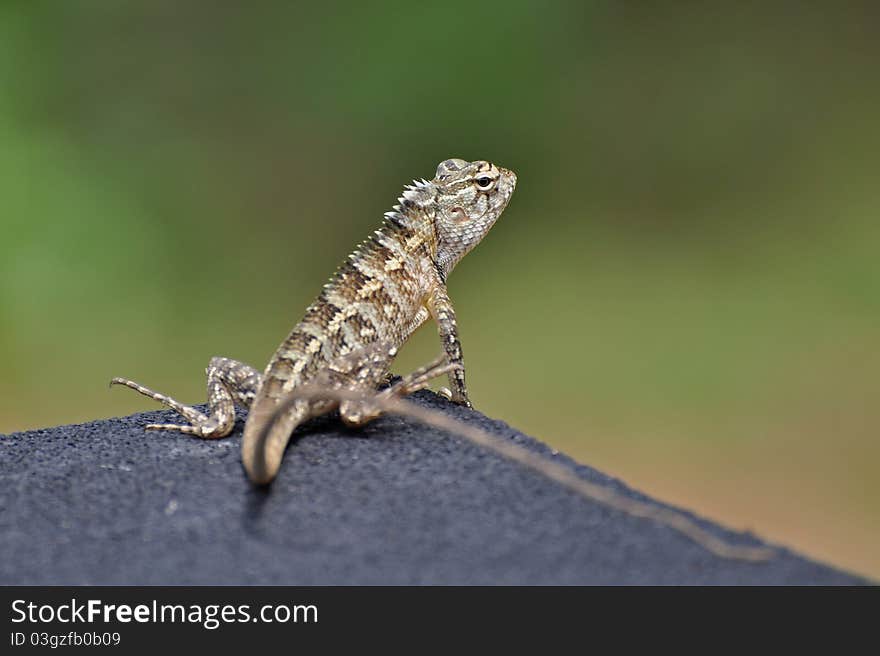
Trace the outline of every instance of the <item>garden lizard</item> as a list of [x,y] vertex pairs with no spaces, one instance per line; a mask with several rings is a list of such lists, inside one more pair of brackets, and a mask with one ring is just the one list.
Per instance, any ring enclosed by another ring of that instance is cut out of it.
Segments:
[[[426,386],[431,379],[447,373],[451,388],[443,394],[458,404],[470,407],[455,314],[446,286],[447,277],[458,262],[481,241],[505,209],[516,186],[516,174],[486,161],[447,160],[440,163],[432,180],[420,180],[407,187],[380,227],[348,257],[273,355],[263,373],[235,360],[215,356],[207,367],[208,415],[127,379],[115,378],[110,383],[125,385],[177,411],[189,424],[148,424],[146,429],[178,431],[202,438],[220,438],[233,432],[236,403],[249,409],[242,442],[242,460],[249,478],[258,485],[272,482],[279,470],[283,454],[295,428],[307,419],[337,409],[348,425],[361,425],[389,411],[456,434],[534,470],[592,500],[633,516],[652,519],[680,532],[719,556],[750,561],[764,561],[775,553],[769,547],[728,544],[676,510],[638,500],[586,480],[566,466],[477,427],[406,401],[403,397]],[[438,325],[444,353],[441,357],[388,386],[390,366],[399,348],[430,316]]]
[[[447,373],[451,390],[443,390],[453,402],[470,407],[455,312],[447,291],[446,279],[458,262],[482,240],[507,206],[516,185],[516,174],[489,162],[448,159],[440,163],[432,180],[414,180],[404,191],[379,228],[348,256],[306,311],[305,316],[278,347],[262,374],[244,363],[221,357],[212,358],[207,368],[208,415],[127,379],[115,378],[110,382],[127,386],[177,411],[189,424],[147,424],[146,429],[178,431],[206,439],[224,437],[232,432],[235,421],[235,403],[249,408],[242,443],[242,460],[248,475],[255,484],[267,484],[275,478],[292,431],[304,421],[338,407],[344,422],[359,426],[382,413],[382,399],[402,396],[424,387],[431,378]],[[379,392],[380,385],[389,379],[389,368],[399,348],[430,316],[438,325],[444,356]],[[378,395],[374,403],[367,399],[308,398],[292,404],[281,417],[272,417],[283,399],[306,385]]]

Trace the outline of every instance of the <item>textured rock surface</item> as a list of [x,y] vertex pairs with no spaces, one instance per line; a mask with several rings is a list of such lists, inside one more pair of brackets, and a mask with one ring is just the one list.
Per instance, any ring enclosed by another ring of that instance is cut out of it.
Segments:
[[[846,584],[864,581],[782,549],[772,561],[754,564],[720,559],[669,528],[597,505],[532,472],[457,438],[397,417],[385,417],[358,431],[347,430],[333,417],[309,423],[288,450],[279,477],[269,490],[253,489],[240,466],[240,422],[233,437],[208,442],[173,433],[144,433],[144,423],[176,419],[172,412],[156,411],[115,419],[0,436],[0,584],[780,584]],[[550,455],[548,447],[474,411],[454,407],[427,391],[415,399]],[[556,454],[582,476],[643,498],[610,477]],[[709,522],[703,523],[716,533],[747,542],[755,538],[734,535]]]

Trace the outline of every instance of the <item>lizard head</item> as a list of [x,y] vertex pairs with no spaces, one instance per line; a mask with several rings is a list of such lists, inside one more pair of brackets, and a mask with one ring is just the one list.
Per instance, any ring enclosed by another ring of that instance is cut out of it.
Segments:
[[506,207],[514,190],[517,179],[513,172],[482,160],[470,162],[459,159],[448,159],[439,164],[434,179],[428,184],[434,188],[432,201],[437,243],[437,262],[444,276],[485,236]]

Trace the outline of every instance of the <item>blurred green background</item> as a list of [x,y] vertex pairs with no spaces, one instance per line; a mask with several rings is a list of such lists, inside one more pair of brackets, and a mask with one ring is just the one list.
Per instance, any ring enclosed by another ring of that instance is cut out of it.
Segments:
[[[261,367],[340,260],[375,227],[410,178],[431,176],[438,161],[452,156],[490,159],[519,173],[519,187],[502,221],[450,278],[475,406],[649,492],[858,572],[880,577],[880,269],[879,12],[875,3],[751,4],[507,1],[373,4],[104,1],[50,2],[4,0],[0,18],[0,433],[153,409],[156,405],[126,390],[107,391],[109,377],[121,374],[193,403],[204,399],[203,369],[212,355],[227,355]],[[424,327],[404,350],[395,369],[405,372],[440,352],[434,329]]]

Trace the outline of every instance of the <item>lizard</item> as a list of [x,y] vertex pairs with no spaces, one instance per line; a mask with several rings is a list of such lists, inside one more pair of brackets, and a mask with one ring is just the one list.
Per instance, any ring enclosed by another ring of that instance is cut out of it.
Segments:
[[[124,385],[171,408],[187,420],[187,424],[147,424],[147,430],[177,431],[205,439],[223,438],[233,432],[236,404],[249,409],[242,438],[242,462],[251,482],[261,485],[269,484],[277,476],[286,447],[295,428],[308,419],[338,408],[344,422],[355,427],[375,418],[383,411],[382,400],[406,395],[426,386],[431,379],[446,373],[450,387],[440,391],[455,404],[472,407],[466,385],[462,351],[455,314],[445,281],[454,268],[487,234],[509,203],[518,179],[514,172],[485,160],[469,161],[453,157],[440,162],[432,180],[412,180],[377,230],[348,256],[274,353],[262,373],[245,363],[222,357],[212,357],[206,369],[208,405],[207,414],[125,378],[113,378],[110,385]],[[390,379],[390,367],[400,346],[430,317],[437,323],[444,355],[379,392],[374,403],[364,399],[308,398],[292,404],[279,418],[273,415],[284,398],[307,385],[366,393],[375,392]]]
[[[651,518],[684,534],[720,557],[760,562],[774,555],[771,548],[728,544],[676,510],[643,502],[582,478],[567,467],[484,430],[406,401],[404,397],[424,387],[433,379],[446,373],[451,389],[443,388],[440,393],[461,406],[472,407],[467,391],[461,345],[446,280],[456,264],[484,238],[506,208],[517,183],[515,173],[484,160],[470,162],[455,158],[440,162],[433,180],[413,180],[386,215],[381,226],[348,256],[273,355],[263,372],[229,358],[213,357],[207,366],[208,415],[126,378],[112,378],[111,385],[125,385],[177,411],[189,424],[147,424],[145,429],[175,431],[206,439],[226,437],[234,429],[236,404],[249,408],[242,439],[242,463],[253,484],[270,484],[279,471],[284,452],[295,428],[309,418],[337,409],[345,424],[359,426],[385,413],[396,413],[460,436],[538,472],[589,499],[636,517]],[[401,345],[430,317],[437,323],[443,347],[443,355],[390,385],[390,367]]]

